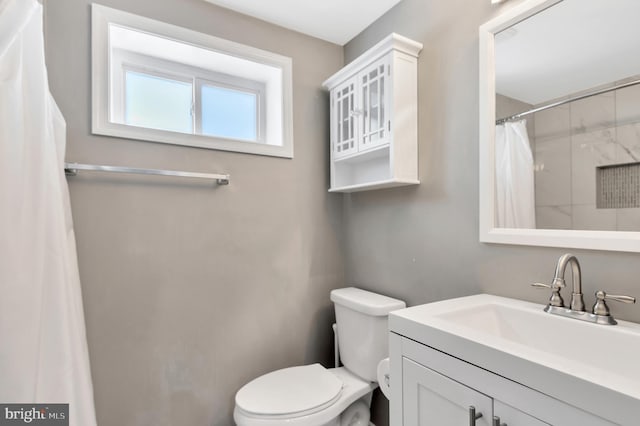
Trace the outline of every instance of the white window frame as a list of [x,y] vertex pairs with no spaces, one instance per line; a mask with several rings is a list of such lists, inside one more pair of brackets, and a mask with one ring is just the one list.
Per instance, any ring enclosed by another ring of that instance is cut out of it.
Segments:
[[[292,93],[292,60],[287,57],[154,20],[92,3],[92,133],[103,135],[155,142],[289,158],[293,158]],[[124,124],[124,75],[126,69],[179,81],[193,81],[193,134],[181,133]],[[111,48],[109,44],[109,32],[110,24],[154,35],[275,68],[280,71],[277,84],[242,77],[146,55],[141,53]],[[202,101],[195,95],[203,85],[209,85],[252,93],[257,96],[257,140],[253,141],[202,135],[202,123],[195,118],[201,115]]]
[[265,101],[266,95],[266,87],[264,83],[239,77],[165,60],[141,54],[118,49],[113,49],[111,57],[111,79],[110,95],[112,100],[110,111],[110,121],[125,124],[126,107],[125,103],[126,95],[126,73],[130,71],[155,76],[160,78],[188,83],[192,84],[192,128],[194,134],[210,138],[217,138],[216,136],[202,135],[202,100],[200,92],[203,85],[212,86],[256,95],[256,140],[225,138],[242,142],[265,143],[266,127]]

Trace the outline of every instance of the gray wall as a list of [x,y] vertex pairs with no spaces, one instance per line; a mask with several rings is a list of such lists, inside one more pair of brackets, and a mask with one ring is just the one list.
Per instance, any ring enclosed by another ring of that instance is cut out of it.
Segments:
[[[421,184],[417,186],[358,193],[345,196],[345,215],[348,282],[406,300],[411,305],[482,292],[518,298],[544,304],[549,292],[532,289],[529,284],[536,281],[550,281],[557,259],[565,249],[485,244],[478,243],[478,26],[499,13],[523,2],[514,0],[500,7],[491,6],[489,0],[472,1],[464,0],[435,1],[404,0],[346,46],[345,61],[349,62],[393,30],[425,44],[419,59],[419,165]],[[595,289],[603,288],[611,292],[640,296],[640,254],[574,250],[581,261],[586,299],[592,304]],[[613,314],[622,319],[640,321],[640,305],[612,304]]]
[[68,122],[67,160],[88,163],[231,173],[231,185],[213,189],[210,184],[169,179],[86,174],[69,179],[78,250],[98,421],[101,426],[156,425],[230,425],[235,391],[248,380],[276,368],[320,361],[329,364],[332,357],[332,311],[328,290],[344,285],[341,251],[341,196],[328,195],[328,96],[320,87],[323,80],[343,66],[342,48],[210,5],[202,0],[102,0],[102,4],[290,56],[294,65],[294,116],[295,160],[282,159],[95,136],[90,134],[90,9],[88,0],[48,0],[46,15],[47,60],[52,91]]

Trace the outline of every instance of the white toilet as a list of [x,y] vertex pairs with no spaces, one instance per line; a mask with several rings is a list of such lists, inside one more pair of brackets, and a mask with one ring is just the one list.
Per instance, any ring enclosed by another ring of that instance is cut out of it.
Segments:
[[379,363],[388,356],[388,312],[406,307],[403,301],[351,287],[331,291],[331,299],[335,305],[339,353],[344,367],[327,369],[318,364],[286,368],[272,372],[257,378],[245,385],[237,392],[235,400],[234,419],[238,426],[271,426],[280,425],[303,426],[364,426],[369,424],[371,393],[377,386],[377,368]]

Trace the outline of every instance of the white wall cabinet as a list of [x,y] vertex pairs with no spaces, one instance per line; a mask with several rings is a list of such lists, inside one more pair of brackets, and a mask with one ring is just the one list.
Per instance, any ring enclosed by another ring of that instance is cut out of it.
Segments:
[[[575,407],[530,388],[404,337],[391,333],[390,342],[392,389],[390,417],[390,426],[459,426],[463,425],[494,426],[494,416],[499,417],[501,426],[542,426],[546,425],[561,426],[612,426],[616,424],[583,409]],[[472,405],[481,416],[474,422],[470,420],[469,409]],[[599,407],[589,407],[597,411]]]
[[417,129],[417,56],[422,48],[421,44],[396,34],[391,34],[323,83],[330,92],[330,115],[331,139],[330,150],[331,172],[331,192],[348,192],[405,185],[418,184]]

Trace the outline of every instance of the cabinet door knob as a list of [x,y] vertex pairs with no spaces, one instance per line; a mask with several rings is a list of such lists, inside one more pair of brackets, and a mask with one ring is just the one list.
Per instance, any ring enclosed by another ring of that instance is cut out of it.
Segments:
[[469,406],[469,426],[475,426],[476,424],[476,420],[477,420],[483,417],[483,413],[476,413],[476,410],[474,406]]

